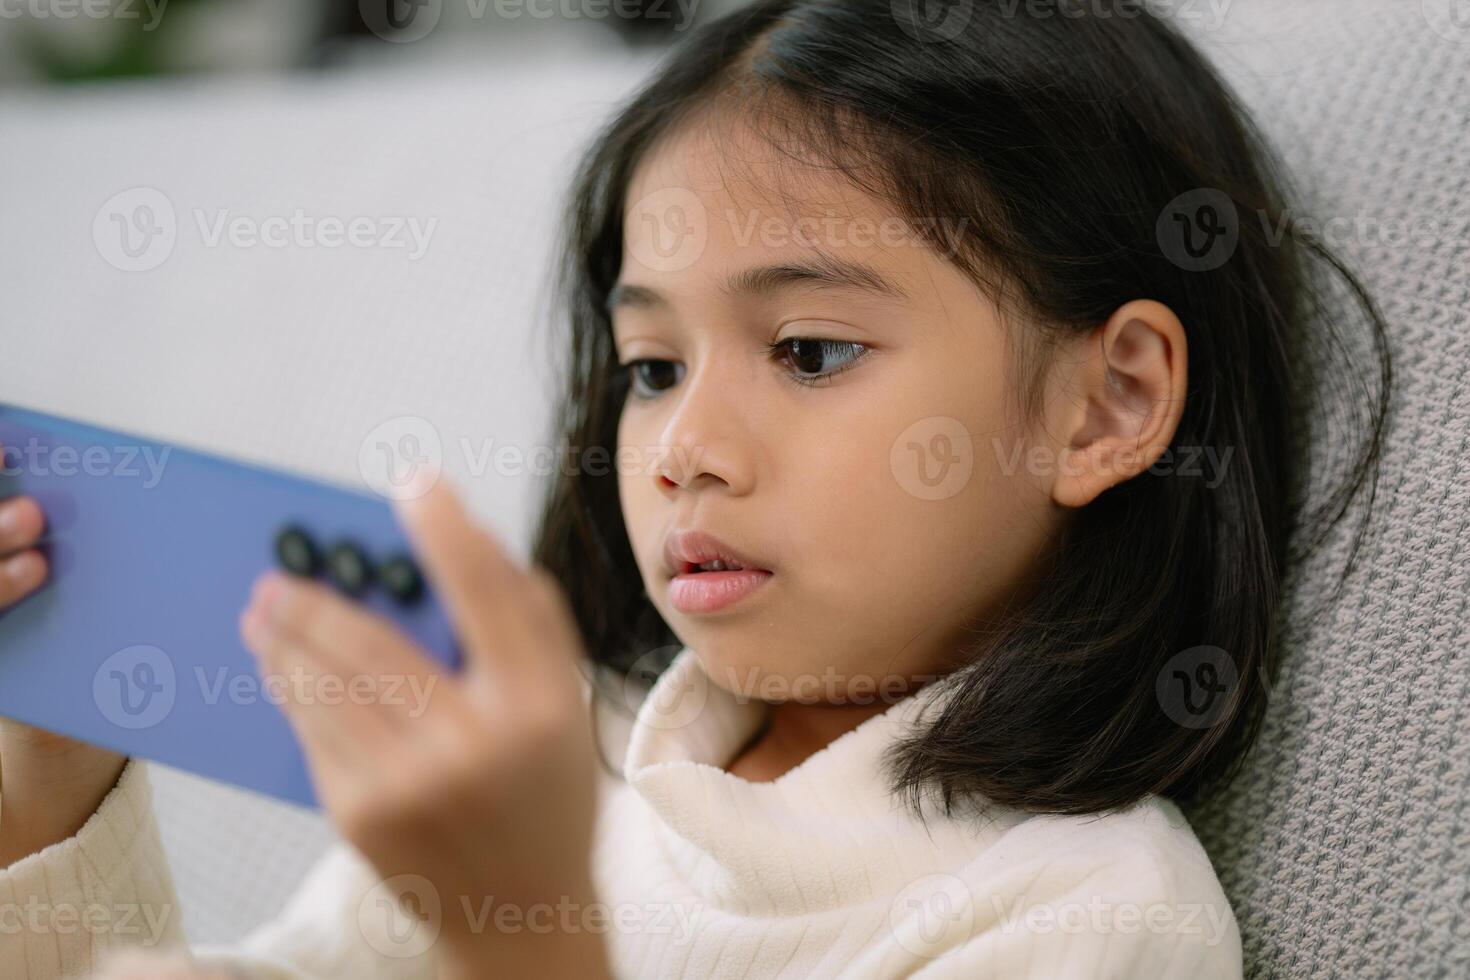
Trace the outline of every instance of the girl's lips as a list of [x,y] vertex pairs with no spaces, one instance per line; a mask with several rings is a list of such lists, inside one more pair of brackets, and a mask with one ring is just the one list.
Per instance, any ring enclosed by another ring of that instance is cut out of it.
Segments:
[[689,614],[711,613],[731,607],[760,588],[773,576],[772,572],[759,569],[731,570],[677,574],[669,580],[668,593],[671,604],[680,611]]

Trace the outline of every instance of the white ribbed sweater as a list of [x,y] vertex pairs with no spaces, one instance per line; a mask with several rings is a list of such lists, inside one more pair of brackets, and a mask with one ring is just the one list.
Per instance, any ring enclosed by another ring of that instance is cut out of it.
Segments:
[[[992,807],[964,820],[929,811],[926,827],[887,792],[880,766],[882,749],[933,700],[922,692],[869,719],[773,782],[752,783],[723,770],[763,719],[764,705],[739,699],[713,684],[687,647],[659,680],[626,734],[624,779],[605,782],[592,863],[603,910],[540,911],[604,931],[616,975],[623,978],[704,977],[1145,978],[1240,978],[1241,942],[1233,915],[1205,853],[1174,803],[1154,797],[1122,814],[1080,818],[1037,816]],[[41,980],[85,976],[121,947],[135,947],[156,934],[159,948],[184,945],[180,912],[158,833],[144,764],[132,760],[112,793],[77,835],[0,871],[0,979]],[[313,868],[283,912],[233,948],[194,948],[199,964],[232,968],[241,976],[298,980],[433,980],[432,937],[405,914],[379,903],[378,877],[355,850],[339,842]],[[113,914],[114,929],[61,928],[64,919],[34,909],[84,909],[139,907],[131,931]],[[489,926],[517,927],[489,904]]]

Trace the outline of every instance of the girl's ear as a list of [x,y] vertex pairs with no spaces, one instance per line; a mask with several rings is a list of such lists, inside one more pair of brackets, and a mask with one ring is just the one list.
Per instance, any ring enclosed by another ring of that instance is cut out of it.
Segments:
[[1187,343],[1181,322],[1167,306],[1152,300],[1137,300],[1120,307],[1106,323],[1070,344],[1067,353],[1056,361],[1057,371],[1052,380],[1054,396],[1046,402],[1046,431],[1057,440],[1053,446],[1058,461],[1050,493],[1053,499],[1066,507],[1083,507],[1106,489],[1130,479],[1156,463],[1174,438],[1184,407],[1187,382]]

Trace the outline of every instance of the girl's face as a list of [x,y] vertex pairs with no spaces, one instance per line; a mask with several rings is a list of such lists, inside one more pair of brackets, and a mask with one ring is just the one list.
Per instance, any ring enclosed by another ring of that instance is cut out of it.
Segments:
[[[1050,540],[1063,509],[1051,500],[1044,468],[1017,452],[1022,434],[1007,405],[1011,352],[995,307],[942,253],[964,228],[942,215],[918,225],[833,174],[801,170],[747,130],[712,132],[700,123],[671,136],[643,161],[627,194],[622,273],[610,307],[619,361],[637,363],[619,425],[619,486],[624,517],[648,597],[681,640],[694,649],[713,680],[736,694],[776,701],[874,703],[954,667],[951,657],[972,627],[1015,592]],[[740,601],[711,612],[684,609],[671,598],[665,536],[685,528],[707,531],[773,574]]]

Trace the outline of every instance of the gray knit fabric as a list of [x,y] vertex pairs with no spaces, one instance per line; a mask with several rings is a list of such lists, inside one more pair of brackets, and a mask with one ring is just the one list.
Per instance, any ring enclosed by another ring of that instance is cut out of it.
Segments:
[[[1248,975],[1262,977],[1470,977],[1470,489],[1470,30],[1470,5],[1442,0],[1238,0],[1218,30],[1196,22],[1188,29],[1224,69],[1291,166],[1316,217],[1349,219],[1328,228],[1328,238],[1364,275],[1389,321],[1397,390],[1376,508],[1380,525],[1338,601],[1314,628],[1289,629],[1284,664],[1257,748],[1239,780],[1224,795],[1189,815],[1214,859],[1240,920]],[[1293,570],[1286,622],[1302,623],[1305,609],[1321,601],[1345,559],[1350,528],[1343,528],[1317,558]],[[1341,459],[1343,445],[1321,446],[1324,463]]]

